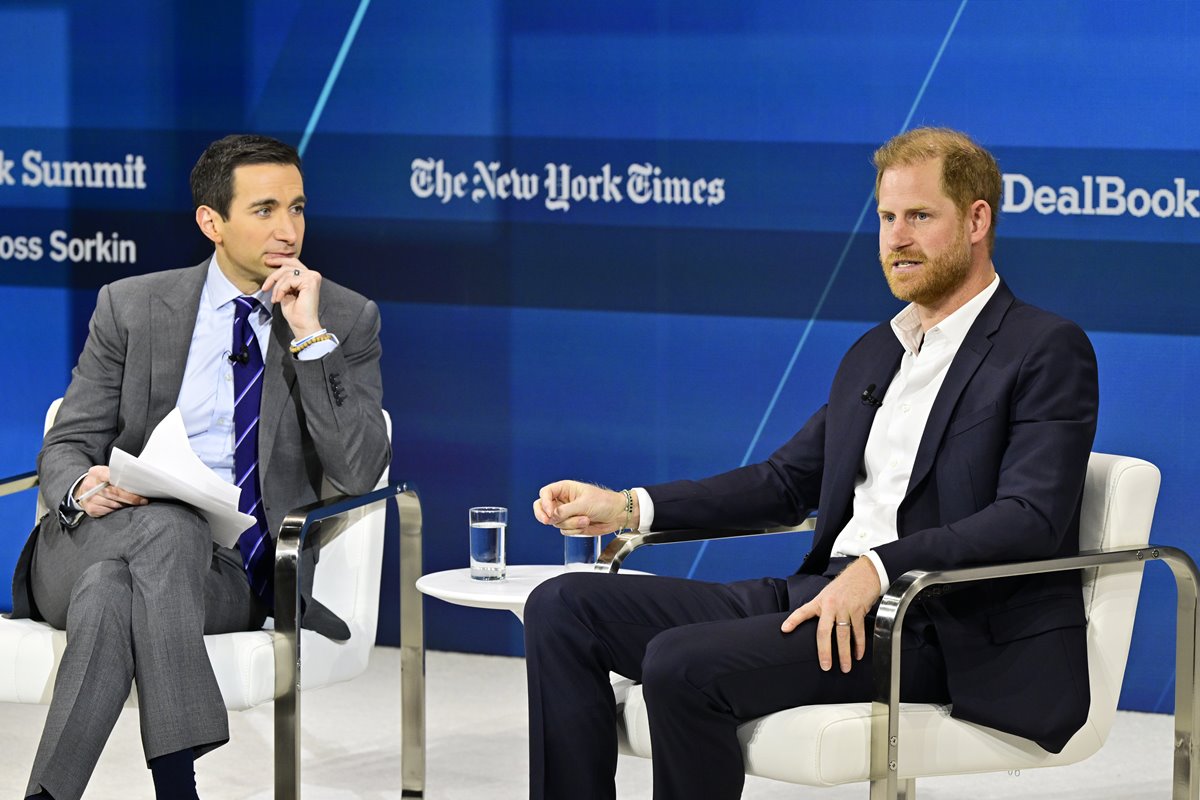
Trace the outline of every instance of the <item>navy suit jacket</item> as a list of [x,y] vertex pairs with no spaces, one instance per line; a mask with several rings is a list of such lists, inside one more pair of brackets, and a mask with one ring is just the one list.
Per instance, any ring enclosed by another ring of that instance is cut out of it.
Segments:
[[[892,581],[910,569],[934,570],[1077,553],[1082,487],[1095,430],[1098,395],[1095,355],[1086,336],[1075,324],[1019,301],[1002,282],[970,329],[935,400],[920,443],[908,488],[897,514],[898,540],[875,548]],[[969,584],[923,603],[945,653],[953,716],[1033,739],[1050,752],[1058,752],[1086,720],[1090,699],[1080,574],[1058,573]],[[680,481],[648,487],[655,506],[654,529],[791,525],[820,509],[813,547],[797,574],[820,574],[827,566],[834,540],[850,519],[854,489],[876,408],[860,402],[864,389],[874,383],[881,397],[898,370],[903,348],[886,322],[868,332],[848,351],[835,375],[827,403],[767,461],[699,481]]]

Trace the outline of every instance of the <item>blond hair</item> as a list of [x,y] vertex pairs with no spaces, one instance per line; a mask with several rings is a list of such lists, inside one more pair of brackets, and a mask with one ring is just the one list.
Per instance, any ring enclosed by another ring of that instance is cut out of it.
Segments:
[[912,166],[936,159],[942,159],[941,189],[955,204],[962,216],[977,199],[987,202],[991,209],[991,224],[987,237],[989,257],[993,251],[1002,185],[1001,173],[993,156],[964,133],[947,128],[933,127],[921,127],[896,135],[875,151],[873,159],[877,170],[875,193],[877,201],[882,175],[888,169],[900,166]]

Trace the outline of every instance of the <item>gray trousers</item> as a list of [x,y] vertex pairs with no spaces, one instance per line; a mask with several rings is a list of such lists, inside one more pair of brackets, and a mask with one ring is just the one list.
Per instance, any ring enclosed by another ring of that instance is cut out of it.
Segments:
[[41,521],[32,564],[31,587],[39,612],[48,623],[67,631],[67,643],[55,683],[52,701],[30,778],[28,795],[44,789],[58,800],[79,799],[136,678],[143,747],[147,760],[191,747],[198,756],[229,741],[227,713],[203,643],[203,634],[259,629],[268,611],[250,591],[237,551],[214,546],[204,517],[184,505],[154,501],[145,506],[123,509],[97,519],[86,518],[75,530],[64,530],[53,512]]

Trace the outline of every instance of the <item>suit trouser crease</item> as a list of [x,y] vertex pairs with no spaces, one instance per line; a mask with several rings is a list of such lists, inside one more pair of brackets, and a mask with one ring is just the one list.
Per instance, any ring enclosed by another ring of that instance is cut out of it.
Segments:
[[[655,798],[738,798],[745,780],[737,726],[750,719],[797,705],[869,700],[874,693],[868,655],[847,674],[818,669],[814,621],[787,635],[779,630],[789,611],[815,596],[830,578],[804,575],[798,580],[765,579],[724,585],[668,578],[572,574],[543,584],[530,597],[525,613],[530,709],[530,782],[532,798],[613,798],[616,757],[616,710],[608,674],[612,671],[641,682],[650,725]],[[946,698],[944,670],[939,650],[919,635],[920,625],[906,635],[901,692],[907,699],[940,702]]]
[[67,631],[67,642],[56,678],[53,697],[30,779],[30,794],[40,785],[60,800],[79,798],[136,679],[141,733],[146,760],[191,747],[198,756],[228,740],[228,715],[204,645],[203,634],[259,627],[263,618],[239,565],[213,547],[207,524],[197,512],[178,504],[155,502],[143,507],[126,509],[85,521],[74,531],[64,531],[52,514],[40,526],[32,573],[34,597],[45,620]]

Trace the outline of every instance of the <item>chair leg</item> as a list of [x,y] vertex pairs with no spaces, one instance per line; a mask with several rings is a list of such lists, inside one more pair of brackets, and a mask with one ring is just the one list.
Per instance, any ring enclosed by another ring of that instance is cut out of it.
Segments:
[[[1161,553],[1174,576],[1177,589],[1176,669],[1175,682],[1175,725],[1172,794],[1173,800],[1189,800],[1200,795],[1200,766],[1197,762],[1197,752],[1200,747],[1195,735],[1195,728],[1200,717],[1200,696],[1195,689],[1200,667],[1200,619],[1198,615],[1198,596],[1200,592],[1200,579],[1194,562],[1187,554],[1163,547]],[[1157,558],[1160,554],[1160,549],[1154,549],[1151,554]]]
[[869,788],[869,800],[916,800],[916,778],[898,779],[896,792],[894,796],[888,793],[887,779],[870,781]]
[[274,730],[274,800],[300,800],[300,684],[301,680],[300,637],[297,624],[297,611],[300,603],[297,578],[298,560],[298,540],[293,541],[280,537],[276,553],[275,578],[275,631],[273,636],[275,672]]
[[275,699],[274,732],[275,770],[275,800],[300,800],[300,766],[299,762],[300,742],[299,710],[300,694],[293,688],[286,694]]
[[416,493],[410,490],[396,496],[400,520],[401,667],[402,727],[401,757],[403,797],[423,797],[425,778],[425,674],[423,624],[423,599],[415,585],[423,570],[422,550],[421,509]]

